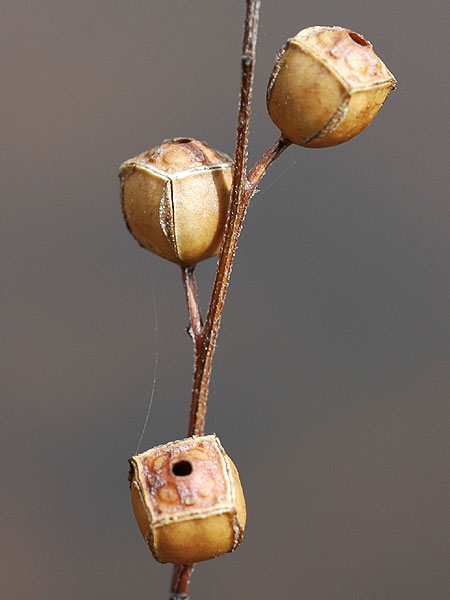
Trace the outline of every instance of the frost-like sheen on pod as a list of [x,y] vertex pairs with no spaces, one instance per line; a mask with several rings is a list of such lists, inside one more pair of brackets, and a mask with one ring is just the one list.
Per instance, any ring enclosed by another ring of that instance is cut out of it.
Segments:
[[303,30],[290,39],[278,55],[267,89],[267,107],[272,120],[286,138],[298,145],[314,148],[332,146],[345,142],[358,134],[372,121],[391,90],[395,88],[396,80],[374,51],[371,43],[362,36],[346,28],[336,27],[315,26]]
[[192,266],[200,261],[218,254],[228,213],[232,178],[232,158],[214,149],[207,144],[190,138],[176,138],[164,141],[161,145],[124,162],[120,168],[122,207],[125,220],[130,231],[140,245],[162,257],[183,266]]
[[131,458],[129,475],[132,506],[141,533],[156,560],[163,563],[190,564],[214,558],[236,549],[242,539],[246,521],[246,510],[245,501],[237,469],[225,452],[218,438],[214,435],[196,436],[158,446]]

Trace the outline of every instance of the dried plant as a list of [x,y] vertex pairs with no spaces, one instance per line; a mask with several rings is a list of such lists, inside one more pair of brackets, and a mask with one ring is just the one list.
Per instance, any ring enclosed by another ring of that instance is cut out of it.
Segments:
[[[142,533],[157,560],[175,563],[170,592],[171,600],[188,600],[190,579],[195,561],[204,560],[235,549],[241,540],[245,521],[245,506],[237,472],[218,441],[204,434],[212,362],[238,240],[249,203],[267,169],[293,143],[307,147],[324,147],[343,143],[356,135],[370,123],[395,84],[395,79],[362,36],[343,27],[312,27],[304,30],[288,41],[277,57],[268,87],[267,100],[269,115],[280,130],[280,136],[248,173],[247,168],[248,141],[260,0],[247,0],[241,64],[241,87],[234,161],[204,143],[188,138],[175,138],[123,164],[121,168],[122,207],[127,225],[139,244],[159,255],[180,265],[190,321],[189,331],[193,342],[194,367],[188,439],[158,447],[131,459],[130,478],[134,511]],[[196,263],[218,253],[219,257],[216,275],[207,313],[204,320],[200,312],[195,275]]]

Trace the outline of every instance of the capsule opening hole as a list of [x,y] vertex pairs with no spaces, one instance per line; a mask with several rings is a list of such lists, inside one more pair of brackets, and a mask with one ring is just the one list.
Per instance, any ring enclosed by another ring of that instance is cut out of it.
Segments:
[[176,138],[172,140],[173,143],[180,144],[185,144],[189,143],[193,141],[193,138]]
[[356,43],[362,46],[368,46],[369,44],[369,42],[363,38],[363,37],[358,34],[354,32],[349,32],[348,34],[351,39]]
[[172,470],[173,474],[177,476],[187,476],[191,474],[193,469],[192,470],[192,466],[190,462],[185,460],[181,460],[172,465]]

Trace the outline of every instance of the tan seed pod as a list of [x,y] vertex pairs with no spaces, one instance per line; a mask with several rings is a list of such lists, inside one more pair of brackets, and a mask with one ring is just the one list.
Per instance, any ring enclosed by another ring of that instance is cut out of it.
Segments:
[[190,564],[214,558],[236,549],[242,539],[246,521],[245,501],[238,473],[233,463],[226,454],[216,435],[197,436],[155,447],[130,459],[130,487],[133,510],[142,535],[156,560],[163,563]]
[[121,192],[123,214],[130,232],[142,246],[160,256],[183,266],[191,266],[202,260],[218,254],[228,213],[232,175],[232,159],[225,154],[219,152],[205,143],[189,138],[177,138],[164,141],[161,145],[124,162],[120,168]]
[[279,54],[268,85],[267,104],[270,117],[286,138],[298,145],[314,148],[332,146],[345,142],[358,134],[372,121],[391,90],[395,88],[396,80],[373,50],[372,44],[362,36],[346,28],[315,26],[303,30],[289,40]]

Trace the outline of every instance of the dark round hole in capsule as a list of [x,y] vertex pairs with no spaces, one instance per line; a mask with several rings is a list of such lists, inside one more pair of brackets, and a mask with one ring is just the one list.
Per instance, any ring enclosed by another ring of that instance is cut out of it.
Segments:
[[172,470],[173,474],[177,476],[186,476],[192,473],[192,467],[191,463],[185,460],[181,460],[172,465]]
[[354,32],[350,31],[348,34],[351,39],[356,43],[362,46],[368,46],[369,44],[369,42],[363,38],[363,37],[358,34]]
[[172,143],[181,144],[185,144],[189,143],[193,141],[193,138],[174,138],[172,141]]

